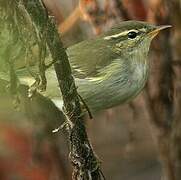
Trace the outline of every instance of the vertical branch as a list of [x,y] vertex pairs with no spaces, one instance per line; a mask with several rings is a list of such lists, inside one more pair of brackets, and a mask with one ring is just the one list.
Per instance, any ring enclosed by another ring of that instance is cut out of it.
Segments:
[[172,153],[171,151],[172,158],[174,163],[175,177],[176,180],[180,180],[181,178],[181,155],[180,157],[181,151],[181,110],[181,83],[181,57],[181,40],[180,42],[181,36],[181,23],[180,19],[181,13],[181,2],[172,0],[170,1],[171,17],[174,28],[174,33],[172,37],[173,48],[174,52],[174,58],[176,58],[177,62],[174,67],[175,77],[175,91],[174,98],[175,102],[174,119],[172,126],[171,139],[171,145]]
[[[163,36],[160,42],[161,49],[162,55],[161,70],[162,74],[159,81],[159,92],[160,100],[164,107],[163,107],[165,110],[165,117],[164,122],[169,126],[171,125],[173,118],[173,110],[174,106],[173,99],[174,90],[173,76],[173,68],[172,66],[173,56],[171,44],[171,32],[169,31],[164,31],[162,35],[164,35]],[[171,9],[170,8],[170,3],[167,1],[162,2],[162,6],[166,8],[165,9],[164,17],[157,17],[157,22],[160,24],[171,24],[169,13]]]
[[99,164],[91,146],[88,140],[81,109],[79,99],[73,77],[71,74],[71,70],[67,55],[64,48],[55,25],[54,21],[48,16],[47,12],[42,3],[41,0],[36,0],[32,1],[26,0],[22,0],[23,3],[27,11],[30,15],[33,21],[36,25],[38,29],[42,34],[46,29],[47,35],[45,38],[53,59],[55,63],[54,62],[54,66],[58,81],[61,92],[63,97],[64,105],[64,111],[66,115],[67,131],[68,129],[69,137],[70,155],[70,159],[73,165],[73,179],[85,180],[94,179],[94,180],[101,179],[100,173],[100,169]]
[[[162,33],[159,46],[161,54],[160,59],[159,67],[160,71],[157,81],[157,94],[154,94],[152,98],[147,88],[146,98],[151,122],[154,126],[156,131],[156,139],[158,146],[160,158],[160,161],[162,165],[163,174],[163,178],[170,180],[175,180],[174,163],[172,160],[171,154],[172,150],[170,146],[170,137],[172,129],[173,119],[174,103],[173,99],[174,93],[173,70],[172,64],[173,58],[173,54],[171,44],[171,36],[169,30]],[[155,21],[159,24],[171,24],[169,12],[171,12],[170,6],[168,1],[164,1],[160,0],[153,6],[153,12],[148,14],[149,21]]]

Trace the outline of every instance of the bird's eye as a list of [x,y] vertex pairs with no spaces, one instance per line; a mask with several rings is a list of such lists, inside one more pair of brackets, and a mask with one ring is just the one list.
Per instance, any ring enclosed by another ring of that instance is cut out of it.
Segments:
[[137,36],[137,33],[134,31],[130,31],[128,34],[128,38],[133,39]]

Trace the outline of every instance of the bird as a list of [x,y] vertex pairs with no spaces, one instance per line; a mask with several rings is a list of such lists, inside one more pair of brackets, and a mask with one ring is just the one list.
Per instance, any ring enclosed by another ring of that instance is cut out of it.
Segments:
[[[149,71],[150,68],[148,54],[151,42],[156,35],[162,30],[171,27],[170,25],[165,25],[157,26],[147,22],[130,20],[132,21],[124,21],[116,25],[106,32],[91,39],[85,40],[69,47],[66,50],[71,67],[77,90],[79,94],[89,108],[91,112],[95,112],[117,106],[124,103],[127,103],[134,99],[141,91],[144,87],[148,79]],[[54,69],[52,67],[47,70],[46,75],[48,82],[46,91],[43,94],[51,99],[55,104],[55,105],[61,109],[63,105],[58,83]],[[21,83],[25,84],[29,84],[33,82],[33,77],[20,75],[19,78]]]

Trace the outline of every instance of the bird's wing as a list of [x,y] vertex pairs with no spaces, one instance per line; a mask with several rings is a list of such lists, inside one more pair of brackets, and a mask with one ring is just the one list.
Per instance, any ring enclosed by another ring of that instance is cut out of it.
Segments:
[[98,76],[99,74],[100,69],[109,65],[113,60],[117,58],[118,55],[112,51],[111,47],[104,39],[98,38],[96,40],[89,40],[83,41],[79,43],[68,48],[67,51],[72,70],[75,77],[76,78],[82,79],[92,77]]

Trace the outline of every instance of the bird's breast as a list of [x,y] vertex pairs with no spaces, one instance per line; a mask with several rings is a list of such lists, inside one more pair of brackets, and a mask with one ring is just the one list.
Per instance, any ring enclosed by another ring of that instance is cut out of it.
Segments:
[[[145,84],[148,77],[148,69],[149,69],[147,64],[136,64],[133,69],[129,71],[129,70],[124,73],[124,75],[120,74],[121,75],[116,78],[115,77],[115,80],[113,76],[112,83],[110,83],[110,88],[109,86],[108,91],[111,90],[112,93],[110,95],[110,102],[113,102],[112,105],[113,106],[132,100],[143,88]],[[114,103],[116,104],[113,104]]]
[[131,68],[127,65],[124,69],[123,66],[119,67],[123,69],[119,70],[119,71],[115,69],[116,74],[114,72],[107,78],[102,81],[97,82],[97,81],[88,82],[88,81],[83,83],[78,90],[81,95],[85,100],[90,108],[94,111],[98,111],[102,109],[110,108],[131,100],[141,91],[144,86],[148,76],[148,66],[145,64],[137,64],[133,66],[135,68]]

